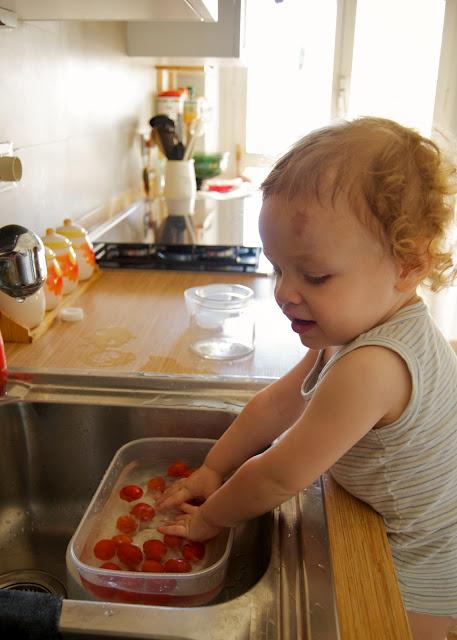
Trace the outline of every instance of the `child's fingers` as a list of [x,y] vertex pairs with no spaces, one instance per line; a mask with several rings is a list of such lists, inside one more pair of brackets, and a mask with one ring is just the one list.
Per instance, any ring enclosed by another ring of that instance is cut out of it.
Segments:
[[155,504],[155,505],[159,510],[179,505],[192,497],[191,493],[186,487],[180,486],[182,487],[178,487],[167,495],[164,494]]
[[197,511],[200,507],[192,505],[184,501],[181,505],[180,503],[180,508],[183,512],[187,514],[191,514]]
[[158,532],[169,535],[174,535],[185,538],[188,532],[187,527],[183,524],[173,523],[175,524],[166,524],[158,527]]

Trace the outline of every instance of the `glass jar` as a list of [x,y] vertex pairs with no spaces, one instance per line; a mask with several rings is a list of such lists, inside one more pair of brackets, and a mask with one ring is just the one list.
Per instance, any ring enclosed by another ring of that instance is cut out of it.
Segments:
[[243,285],[233,284],[213,284],[187,289],[184,294],[187,308],[190,314],[190,348],[201,357],[209,359],[232,360],[249,355],[254,350],[255,325],[252,301],[253,295],[253,290]]

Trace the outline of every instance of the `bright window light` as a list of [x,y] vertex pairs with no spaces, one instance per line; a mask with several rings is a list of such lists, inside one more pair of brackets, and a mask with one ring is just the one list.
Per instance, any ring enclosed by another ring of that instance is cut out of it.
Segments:
[[246,10],[247,105],[246,152],[274,157],[280,155],[299,138],[311,130],[328,123],[330,119],[336,16],[336,0],[321,0],[314,2],[299,0],[288,0],[278,3],[273,0],[248,0]]
[[364,115],[374,115],[390,118],[418,129],[425,135],[430,135],[432,124],[445,6],[445,0],[384,0],[378,3],[371,0],[357,0],[357,8],[351,83],[349,102],[349,118]]

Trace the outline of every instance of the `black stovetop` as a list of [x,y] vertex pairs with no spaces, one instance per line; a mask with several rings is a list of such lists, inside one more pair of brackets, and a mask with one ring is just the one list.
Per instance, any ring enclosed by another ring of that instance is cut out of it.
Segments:
[[258,219],[261,203],[259,194],[242,197],[234,197],[214,199],[198,193],[194,214],[186,216],[168,216],[165,202],[158,199],[140,201],[131,206],[110,222],[91,233],[98,264],[105,268],[118,268],[249,272],[271,274],[271,267],[263,255],[258,230]]

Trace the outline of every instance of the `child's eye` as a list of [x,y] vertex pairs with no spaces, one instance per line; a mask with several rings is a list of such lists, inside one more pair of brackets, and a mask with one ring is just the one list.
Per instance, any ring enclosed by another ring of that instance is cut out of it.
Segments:
[[318,285],[325,283],[329,278],[330,277],[329,275],[315,276],[309,275],[305,275],[304,277],[305,279],[309,284]]
[[276,265],[272,264],[273,270],[275,276],[280,276],[281,274],[281,270]]

